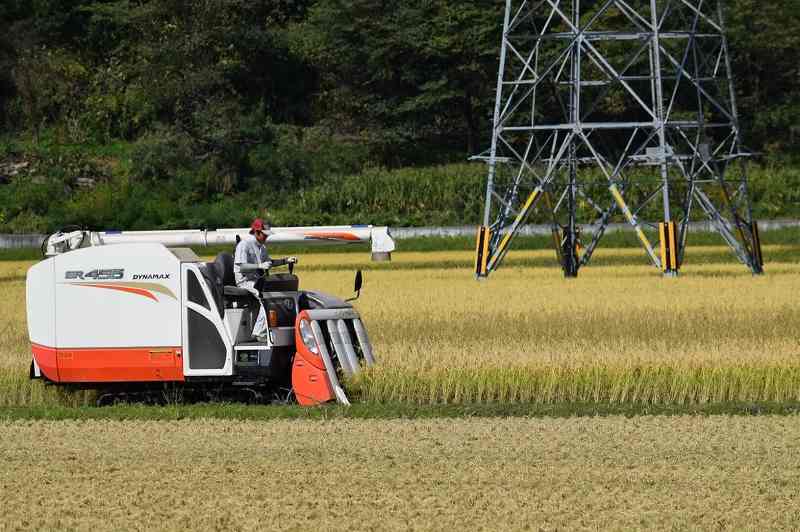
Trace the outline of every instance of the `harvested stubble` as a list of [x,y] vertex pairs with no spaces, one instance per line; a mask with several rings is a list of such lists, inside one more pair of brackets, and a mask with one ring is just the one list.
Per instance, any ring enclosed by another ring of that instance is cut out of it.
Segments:
[[674,417],[542,419],[368,420],[245,422],[214,420],[155,422],[63,421],[0,422],[0,495],[3,505],[1,529],[117,530],[388,530],[659,529],[794,529],[800,518],[800,418],[788,417],[717,417]]
[[[579,279],[564,280],[553,264],[551,251],[515,252],[509,266],[484,283],[477,283],[469,273],[471,254],[465,252],[397,253],[394,262],[367,273],[364,293],[358,304],[382,364],[351,383],[352,392],[364,401],[430,403],[519,402],[555,403],[696,404],[730,401],[800,401],[800,280],[799,247],[769,247],[764,254],[782,258],[767,264],[768,275],[754,278],[721,248],[692,249],[697,256],[725,258],[686,266],[682,278],[665,280],[651,267],[643,264],[639,250],[599,250],[598,265],[584,269]],[[28,348],[24,319],[24,263],[0,263],[0,311],[0,405],[25,405],[86,402],[91,396],[65,394],[27,383]],[[323,254],[303,257],[299,270],[302,286],[345,295],[352,288],[350,271],[363,262],[363,254]]]

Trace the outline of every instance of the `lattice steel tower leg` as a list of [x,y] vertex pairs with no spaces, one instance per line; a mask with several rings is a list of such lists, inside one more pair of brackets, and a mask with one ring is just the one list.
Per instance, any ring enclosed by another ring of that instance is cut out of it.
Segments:
[[742,263],[756,274],[764,273],[760,242],[748,192],[746,158],[742,145],[721,0],[506,0],[491,147],[488,154],[478,157],[489,164],[484,219],[478,233],[476,275],[483,279],[499,268],[521,228],[534,217],[552,224],[556,253],[566,276],[573,277],[588,263],[613,219],[620,217],[633,227],[651,263],[666,275],[676,275],[683,261],[690,221],[699,217],[708,218]]

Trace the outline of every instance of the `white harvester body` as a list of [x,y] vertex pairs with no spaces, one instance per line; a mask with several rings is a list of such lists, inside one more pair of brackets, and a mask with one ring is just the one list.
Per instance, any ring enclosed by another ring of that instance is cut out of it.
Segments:
[[[71,232],[51,236],[45,248],[49,257],[29,269],[26,288],[28,322],[33,358],[30,376],[44,378],[49,382],[110,390],[123,384],[128,392],[150,392],[173,382],[194,390],[246,389],[256,397],[294,394],[300,404],[316,404],[332,400],[347,403],[341,378],[351,376],[375,361],[362,319],[349,303],[319,292],[299,290],[297,277],[291,274],[265,275],[256,292],[236,287],[233,278],[233,256],[223,253],[210,263],[202,262],[191,249],[166,247],[170,245],[211,245],[236,242],[236,236],[247,237],[248,230],[110,233]],[[395,245],[385,227],[283,228],[270,235],[269,242],[354,243],[372,241],[373,258],[387,259]],[[251,336],[256,316],[262,307],[269,315],[268,334],[255,338]]]

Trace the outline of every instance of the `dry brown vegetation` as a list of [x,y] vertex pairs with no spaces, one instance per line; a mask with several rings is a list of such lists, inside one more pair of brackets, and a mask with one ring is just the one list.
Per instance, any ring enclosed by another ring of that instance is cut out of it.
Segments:
[[[680,279],[664,279],[651,267],[642,264],[641,250],[599,250],[598,265],[585,269],[578,280],[564,280],[552,263],[552,251],[514,251],[507,267],[486,283],[477,283],[469,272],[470,252],[397,253],[393,262],[366,273],[365,291],[357,305],[368,326],[382,365],[352,384],[352,391],[364,401],[429,403],[512,402],[591,402],[651,404],[698,404],[729,401],[783,401],[800,399],[800,274],[796,251],[769,246],[764,253],[784,257],[783,262],[768,262],[766,276],[754,278],[722,248],[692,248],[692,253],[725,257],[707,263],[689,262]],[[24,272],[28,263],[0,263],[0,405],[78,404],[86,400],[84,395],[67,396],[26,381],[29,358],[24,306]],[[323,254],[303,256],[300,268],[301,286],[349,296],[352,280],[351,270],[365,263],[365,254]]]
[[793,529],[800,518],[800,417],[668,417],[553,419],[360,420],[247,422],[223,421],[126,422],[98,421],[50,422],[44,421],[0,422],[0,497],[3,529],[301,530],[618,529]]

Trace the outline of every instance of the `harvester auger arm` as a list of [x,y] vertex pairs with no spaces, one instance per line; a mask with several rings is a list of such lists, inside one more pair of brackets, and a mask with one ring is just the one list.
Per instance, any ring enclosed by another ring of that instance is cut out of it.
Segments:
[[[171,247],[204,247],[220,245],[235,245],[238,238],[243,238],[249,234],[249,228],[238,229],[143,231],[115,231],[97,232],[81,230],[55,233],[49,237],[43,246],[44,256],[54,256],[79,248],[117,244],[144,243],[156,243]],[[267,244],[346,245],[371,243],[371,255],[373,261],[391,261],[391,254],[395,249],[395,243],[387,227],[379,227],[368,225],[348,226],[278,227],[271,229],[267,240]]]

